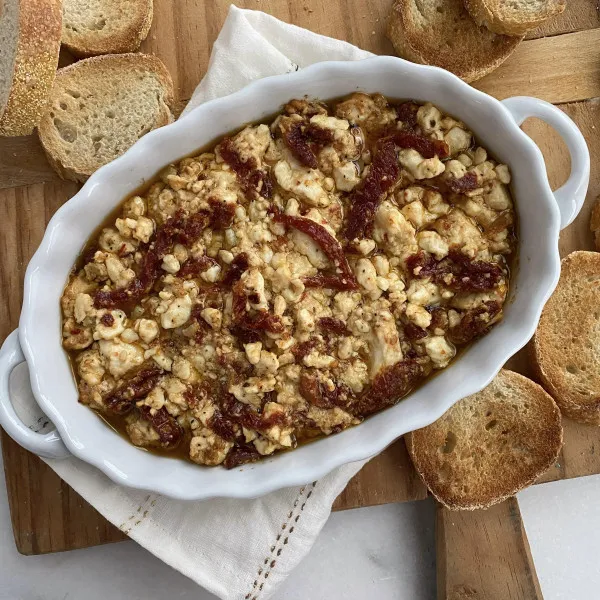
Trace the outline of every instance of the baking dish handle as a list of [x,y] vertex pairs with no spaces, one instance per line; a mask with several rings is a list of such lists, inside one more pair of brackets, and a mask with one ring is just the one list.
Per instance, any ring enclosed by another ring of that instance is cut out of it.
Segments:
[[36,432],[23,423],[15,411],[10,395],[10,375],[14,368],[25,361],[18,337],[18,330],[14,330],[6,339],[0,350],[0,424],[9,436],[24,448],[42,457],[60,459],[71,456],[59,435],[56,431],[43,434]]
[[569,151],[571,159],[571,173],[566,183],[554,192],[561,216],[561,230],[569,225],[578,214],[584,202],[588,187],[590,174],[590,157],[586,141],[575,123],[561,110],[548,102],[532,97],[524,96],[520,97],[513,97],[503,100],[502,104],[506,107],[517,124],[521,125],[528,117],[536,117],[546,122],[557,131],[564,141]]

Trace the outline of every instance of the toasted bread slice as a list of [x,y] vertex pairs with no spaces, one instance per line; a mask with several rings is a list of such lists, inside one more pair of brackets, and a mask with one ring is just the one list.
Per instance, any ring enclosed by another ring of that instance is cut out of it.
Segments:
[[504,500],[532,483],[555,462],[562,444],[562,429],[560,412],[553,400],[539,385],[519,374],[502,369],[497,377],[485,389],[458,402],[437,421],[406,436],[407,447],[416,469],[430,491],[438,501],[453,510],[470,510],[488,507]]
[[596,250],[600,252],[600,196],[596,198],[596,199],[591,211],[590,220],[590,229],[594,236],[594,242]]
[[61,33],[61,0],[0,0],[0,136],[14,136],[30,134],[38,123],[46,107],[55,76],[59,56]]
[[515,36],[522,36],[528,31],[537,27],[550,18],[563,12],[566,6],[566,0],[538,0],[534,2],[530,0],[514,0],[510,2],[503,0],[464,0],[464,4],[473,18],[479,25],[483,25],[494,33]]
[[75,56],[88,56],[113,53],[124,53],[136,51],[147,36],[152,23],[153,11],[153,0],[93,0],[63,0],[63,43]]
[[499,66],[513,51],[520,42],[520,38],[496,35],[484,27],[478,26],[466,10],[461,0],[396,0],[389,17],[387,34],[399,56],[415,62],[438,66],[448,70],[468,82],[481,78]]
[[533,342],[533,354],[542,384],[554,398],[564,414],[578,421],[600,426],[600,252],[575,251],[563,259],[559,284],[544,309]]
[[140,54],[117,54],[85,59],[58,71],[48,111],[40,122],[39,133],[42,144],[51,164],[63,178],[84,182],[94,171],[122,154],[147,132],[172,122],[172,115],[169,107],[173,101],[173,84],[167,69],[159,59],[153,56]]

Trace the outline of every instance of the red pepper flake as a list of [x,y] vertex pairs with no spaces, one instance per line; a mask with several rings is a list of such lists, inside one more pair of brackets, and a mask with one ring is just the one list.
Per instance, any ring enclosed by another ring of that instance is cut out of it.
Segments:
[[190,258],[183,263],[178,273],[178,277],[186,277],[190,276],[195,277],[218,263],[216,260],[207,256],[200,256],[195,258]]
[[463,194],[469,191],[476,189],[478,186],[477,176],[475,172],[469,171],[459,179],[451,177],[445,180],[445,182],[448,188],[453,192],[459,194]]
[[451,328],[448,333],[449,340],[453,343],[459,345],[465,344],[486,332],[489,327],[492,320],[496,318],[502,308],[499,302],[495,301],[489,301],[476,308],[466,311],[459,324]]
[[425,158],[432,158],[437,155],[440,159],[449,157],[449,146],[444,140],[433,140],[413,132],[401,130],[395,133],[391,136],[397,147],[404,149],[413,149],[419,152]]
[[374,157],[368,173],[361,184],[349,196],[350,209],[346,231],[346,236],[349,241],[364,237],[371,227],[378,207],[384,195],[394,184],[400,173],[395,142],[389,138],[379,139],[376,144]]
[[318,322],[319,326],[325,331],[340,335],[346,335],[349,333],[346,324],[342,320],[331,317],[321,317]]
[[133,407],[136,400],[143,398],[149,394],[152,389],[158,384],[163,375],[163,371],[155,363],[148,366],[144,367],[105,398],[104,403],[108,409],[117,414],[123,415],[130,411]]
[[168,412],[164,406],[154,412],[149,406],[141,406],[140,413],[145,420],[149,421],[159,436],[161,446],[166,449],[174,449],[180,442],[183,437],[183,430],[177,422]]
[[372,384],[360,397],[351,410],[354,415],[366,416],[396,403],[413,389],[419,380],[428,374],[430,367],[415,359],[406,359],[381,370],[375,377]]
[[319,149],[333,141],[333,132],[303,121],[301,122],[296,122],[282,131],[282,138],[295,157],[304,165],[314,169],[318,168],[318,161],[316,155]]
[[337,271],[341,274],[341,278],[347,281],[346,285],[355,286],[348,289],[355,289],[359,286],[345,255],[344,251],[338,240],[334,237],[321,225],[311,219],[303,217],[291,216],[278,212],[273,215],[274,221],[283,223],[294,228],[311,237],[329,258],[332,262]]

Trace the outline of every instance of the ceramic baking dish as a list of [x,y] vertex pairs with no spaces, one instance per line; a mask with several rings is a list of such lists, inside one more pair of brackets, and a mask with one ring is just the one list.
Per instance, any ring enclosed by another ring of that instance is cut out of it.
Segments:
[[[316,480],[338,466],[375,455],[403,434],[433,422],[458,400],[485,387],[511,355],[523,347],[533,334],[543,306],[557,283],[560,270],[558,232],[575,218],[584,200],[589,178],[589,156],[585,141],[574,123],[558,108],[537,99],[525,97],[510,98],[501,102],[476,90],[445,70],[413,64],[393,57],[377,57],[355,62],[324,62],[290,74],[262,79],[227,97],[207,102],[176,122],[146,135],[124,155],[95,173],[76,196],[59,209],[50,222],[42,242],[26,272],[23,308],[19,328],[8,337],[0,352],[0,422],[9,435],[27,449],[42,456],[58,458],[72,454],[104,471],[115,482],[181,499],[195,500],[213,497],[254,497],[281,488]],[[90,236],[118,204],[165,165],[191,153],[224,134],[277,112],[285,102],[295,97],[336,98],[358,90],[381,93],[391,98],[431,101],[443,111],[462,119],[493,156],[510,167],[519,222],[518,267],[514,275],[503,321],[486,336],[471,346],[458,360],[393,407],[371,417],[357,427],[238,469],[208,468],[142,451],[107,427],[89,408],[78,403],[78,394],[66,353],[62,350],[59,299],[75,259]],[[572,168],[568,182],[556,192],[551,192],[541,151],[518,126],[530,115],[542,118],[558,131],[570,150]],[[15,365],[25,360],[28,364],[33,392],[39,405],[56,426],[56,431],[42,435],[24,426],[15,412],[9,396],[9,375]]]

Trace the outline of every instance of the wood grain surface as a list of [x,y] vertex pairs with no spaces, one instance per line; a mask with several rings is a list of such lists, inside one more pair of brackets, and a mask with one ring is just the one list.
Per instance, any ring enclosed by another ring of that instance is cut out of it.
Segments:
[[[501,69],[478,83],[480,88],[500,97],[517,94],[539,95],[554,102],[570,102],[561,106],[580,126],[592,150],[592,165],[600,161],[600,141],[595,123],[600,123],[598,100],[586,100],[600,95],[600,24],[595,0],[569,0],[567,12],[530,35]],[[37,138],[0,138],[0,341],[17,326],[21,303],[24,268],[42,238],[45,225],[57,208],[77,191],[77,184],[59,181],[47,163]],[[21,553],[32,554],[77,548],[124,539],[124,534],[107,522],[39,460],[2,434],[5,471],[16,545]],[[229,1],[155,0],[154,25],[141,50],[159,55],[171,70],[180,104],[190,97],[207,66],[210,49],[227,14]],[[237,5],[260,10],[319,33],[346,40],[378,54],[392,53],[391,46],[384,35],[385,21],[392,0],[333,0],[325,4],[314,0],[245,0]],[[339,509],[424,498],[426,491],[415,473],[401,439],[368,464],[351,482],[333,506]],[[600,429],[565,424],[565,447],[557,465],[546,477],[556,479],[600,472]],[[568,159],[561,141],[544,124],[533,120],[524,127],[543,149],[552,181],[557,185],[568,172]],[[598,170],[593,171],[588,202],[579,219],[561,236],[561,253],[588,246],[592,242],[586,226],[591,199],[600,193]],[[525,373],[530,372],[524,352],[511,361],[511,366]],[[63,53],[60,64],[69,64],[72,58]]]
[[511,498],[502,503],[485,510],[452,512],[438,504],[436,512],[437,600],[544,600],[542,595],[516,498]]

